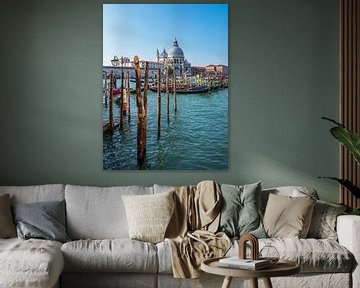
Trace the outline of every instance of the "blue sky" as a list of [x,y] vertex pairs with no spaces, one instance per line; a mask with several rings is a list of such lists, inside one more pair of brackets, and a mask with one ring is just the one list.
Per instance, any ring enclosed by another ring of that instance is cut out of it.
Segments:
[[155,61],[157,48],[161,52],[165,48],[168,52],[176,36],[179,46],[183,49],[186,59],[194,66],[203,66],[211,64],[223,64],[228,65],[228,4],[103,4],[103,65],[111,65],[110,61],[115,55],[119,56],[126,56],[132,59],[135,55],[139,56],[140,60],[148,60]]

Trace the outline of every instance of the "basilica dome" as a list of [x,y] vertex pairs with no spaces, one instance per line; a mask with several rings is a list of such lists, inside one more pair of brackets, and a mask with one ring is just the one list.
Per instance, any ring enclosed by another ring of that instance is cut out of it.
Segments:
[[168,52],[168,57],[171,58],[184,58],[184,54],[182,49],[180,48],[176,39],[175,40],[173,43],[173,47],[170,48]]
[[160,58],[165,59],[169,56],[168,55],[165,50],[165,47],[163,51],[160,55]]

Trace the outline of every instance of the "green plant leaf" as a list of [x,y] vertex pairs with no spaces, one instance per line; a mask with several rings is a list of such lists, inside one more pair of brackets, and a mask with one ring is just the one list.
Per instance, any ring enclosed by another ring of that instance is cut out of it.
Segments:
[[351,212],[350,214],[352,215],[356,215],[360,216],[360,208],[354,208]]
[[330,118],[322,117],[322,118],[331,122],[337,125],[336,127],[331,128],[330,132],[333,136],[334,137],[344,145],[352,154],[359,166],[360,164],[360,136],[354,132],[349,130],[343,125]]
[[356,198],[360,198],[360,188],[354,185],[351,181],[344,179],[342,179],[334,177],[317,177],[320,178],[324,178],[329,179],[335,181],[336,181],[339,183],[352,193]]
[[330,130],[333,136],[343,144],[353,155],[358,164],[360,165],[360,136],[355,133],[346,129],[346,128],[341,127],[337,126],[339,127],[334,127]]
[[337,125],[337,126],[344,127],[346,127],[344,125],[330,118],[324,117],[321,118],[328,121],[329,121]]

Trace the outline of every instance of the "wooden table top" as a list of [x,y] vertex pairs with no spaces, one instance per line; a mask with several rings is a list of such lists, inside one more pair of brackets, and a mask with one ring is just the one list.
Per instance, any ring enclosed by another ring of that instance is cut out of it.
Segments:
[[201,270],[211,274],[234,277],[254,278],[271,277],[287,276],[299,273],[300,271],[300,266],[294,262],[286,260],[280,260],[275,264],[274,264],[268,268],[257,270],[248,270],[244,269],[232,268],[220,266],[218,260],[225,257],[218,258],[213,258],[204,260],[201,265]]

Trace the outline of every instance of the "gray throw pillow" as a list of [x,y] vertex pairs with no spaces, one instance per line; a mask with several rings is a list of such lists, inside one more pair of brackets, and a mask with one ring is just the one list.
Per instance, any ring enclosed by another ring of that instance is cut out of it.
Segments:
[[221,185],[222,198],[222,207],[220,217],[219,231],[225,232],[230,237],[239,237],[244,234],[252,234],[258,238],[265,238],[266,234],[262,224],[260,213],[261,182],[240,186],[224,184]]
[[4,195],[0,196],[0,238],[11,238],[16,237],[16,231],[12,216],[11,211],[10,197],[8,193]]
[[55,240],[63,243],[71,240],[67,235],[65,229],[65,201],[48,201],[46,202],[36,202],[28,204],[15,204],[13,207],[13,214],[17,229],[18,237],[24,239],[37,238],[51,240]]
[[318,200],[315,205],[313,212],[312,217],[310,228],[308,234],[308,238],[323,239],[328,239],[337,240],[336,221],[337,217],[345,212],[347,208],[346,206],[333,203],[326,202],[324,201]]

